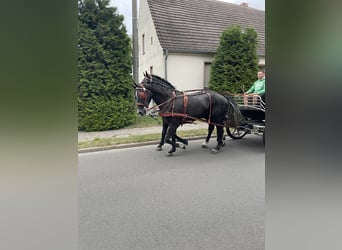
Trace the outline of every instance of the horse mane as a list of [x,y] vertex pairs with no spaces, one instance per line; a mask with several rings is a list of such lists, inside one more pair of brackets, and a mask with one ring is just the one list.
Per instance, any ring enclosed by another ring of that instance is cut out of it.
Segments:
[[153,82],[158,84],[168,89],[175,90],[176,90],[175,86],[170,83],[170,82],[163,78],[157,75],[151,74],[150,76],[146,71],[145,76],[145,77],[150,78],[152,81]]
[[176,87],[170,83],[170,82],[163,78],[159,76],[155,75],[152,74],[152,78],[153,80],[157,79],[157,82],[162,85],[169,89],[176,90]]

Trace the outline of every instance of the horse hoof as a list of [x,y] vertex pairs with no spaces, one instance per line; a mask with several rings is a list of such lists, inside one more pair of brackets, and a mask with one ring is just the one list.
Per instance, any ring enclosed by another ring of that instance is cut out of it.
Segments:
[[166,156],[173,156],[173,152],[168,152],[168,155]]
[[207,148],[208,146],[206,142],[203,142],[201,146],[201,148]]
[[176,148],[177,147],[180,147],[180,144],[179,143],[175,143]]
[[183,149],[184,149],[185,151],[186,147],[184,144],[182,148]]
[[162,147],[161,146],[157,146],[156,151],[161,151],[162,149]]
[[186,139],[184,139],[184,144],[187,145],[188,145],[188,140]]
[[216,154],[217,152],[218,154],[218,150],[216,149],[212,149],[211,152]]

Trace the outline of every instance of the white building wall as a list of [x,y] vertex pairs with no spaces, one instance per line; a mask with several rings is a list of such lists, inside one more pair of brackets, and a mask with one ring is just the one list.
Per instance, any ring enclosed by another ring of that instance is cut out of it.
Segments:
[[[139,81],[142,81],[143,77],[143,73],[146,71],[150,74],[150,67],[153,67],[153,73],[163,77],[165,76],[164,59],[163,50],[159,42],[156,31],[148,5],[146,0],[141,0],[139,8],[138,32],[139,44],[138,42],[139,52]],[[143,42],[142,38],[144,34],[145,40],[143,47]]]
[[[205,63],[212,63],[215,55],[203,54],[169,54],[167,62],[167,73],[168,79],[177,89],[182,90],[200,89],[204,88],[205,78]],[[265,58],[259,57],[259,65],[264,67],[265,63]]]
[[201,89],[204,87],[204,79],[205,63],[212,62],[213,56],[202,54],[169,54],[167,62],[167,73],[168,79],[176,88],[180,90]]

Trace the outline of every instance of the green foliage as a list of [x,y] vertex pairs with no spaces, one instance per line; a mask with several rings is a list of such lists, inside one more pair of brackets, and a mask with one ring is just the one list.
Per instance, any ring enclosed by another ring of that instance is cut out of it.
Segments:
[[122,128],[135,122],[136,118],[135,107],[130,100],[125,99],[121,97],[117,97],[109,99],[105,97],[100,96],[86,99],[78,98],[78,102],[79,122],[79,129],[86,131],[98,131],[114,129]]
[[216,91],[221,92],[241,93],[250,87],[256,79],[258,68],[258,58],[256,54],[257,38],[257,34],[254,29],[250,28],[243,30],[241,30],[239,26],[231,26],[222,33],[219,46],[212,64],[209,84],[209,88]]
[[97,130],[102,130],[118,128],[131,124],[135,121],[135,104],[133,94],[131,72],[131,42],[123,23],[124,17],[116,13],[116,7],[109,7],[109,0],[80,0],[78,3],[79,11],[78,16],[79,22],[78,45],[78,91],[79,129],[88,131]]

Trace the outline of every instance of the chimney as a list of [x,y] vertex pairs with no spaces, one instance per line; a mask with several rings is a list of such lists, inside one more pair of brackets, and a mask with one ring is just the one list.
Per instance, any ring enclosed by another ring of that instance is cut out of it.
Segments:
[[240,4],[240,6],[247,7],[248,7],[248,3],[244,2]]

